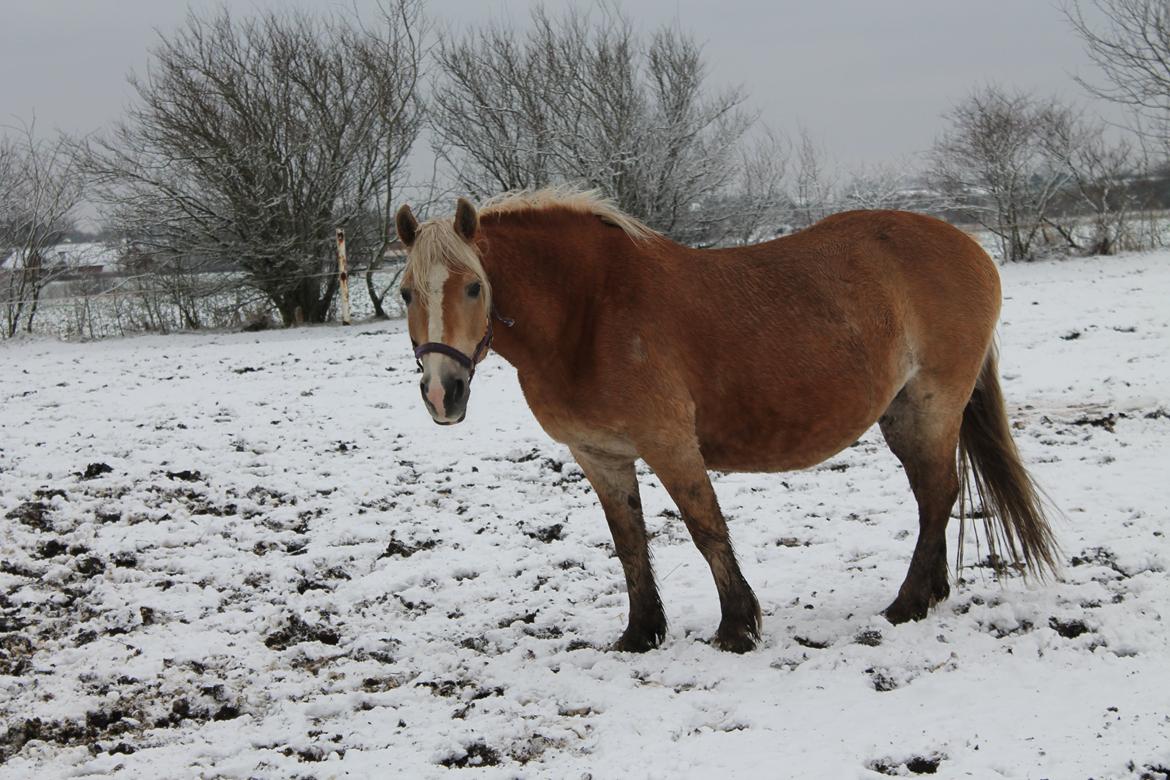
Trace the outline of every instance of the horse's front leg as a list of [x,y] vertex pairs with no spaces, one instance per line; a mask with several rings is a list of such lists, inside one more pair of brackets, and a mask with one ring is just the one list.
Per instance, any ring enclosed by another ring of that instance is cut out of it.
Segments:
[[613,648],[620,651],[644,652],[657,646],[665,637],[666,621],[656,585],[649,552],[633,458],[570,447],[572,453],[596,492],[603,508],[626,579],[630,606],[628,626]]
[[760,638],[761,614],[757,599],[741,572],[732,547],[724,517],[721,511],[697,442],[691,441],[643,455],[678,507],[695,544],[710,566],[720,598],[721,621],[712,643],[721,649],[741,653],[752,650]]

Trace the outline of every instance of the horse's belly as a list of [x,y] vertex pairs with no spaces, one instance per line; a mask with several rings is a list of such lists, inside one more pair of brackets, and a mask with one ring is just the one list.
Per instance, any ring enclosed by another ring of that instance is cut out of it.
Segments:
[[859,439],[884,411],[897,388],[894,382],[857,382],[847,386],[837,385],[833,392],[817,394],[777,394],[773,403],[756,405],[719,403],[717,398],[711,407],[699,406],[696,410],[697,431],[701,450],[709,467],[716,470],[775,472],[808,468],[831,457]]
[[757,426],[754,430],[736,435],[723,434],[700,438],[700,447],[708,467],[715,470],[737,472],[776,472],[798,470],[813,466],[831,457],[855,442],[869,428],[870,423],[846,427],[836,426],[834,430],[801,434],[788,429],[777,430],[765,425]]

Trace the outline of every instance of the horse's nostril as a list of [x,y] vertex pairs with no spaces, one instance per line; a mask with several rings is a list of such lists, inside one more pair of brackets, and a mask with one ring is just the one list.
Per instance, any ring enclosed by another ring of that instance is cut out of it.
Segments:
[[453,377],[449,377],[443,380],[443,387],[445,394],[445,405],[448,413],[454,413],[465,403],[468,389],[466,381],[462,379]]

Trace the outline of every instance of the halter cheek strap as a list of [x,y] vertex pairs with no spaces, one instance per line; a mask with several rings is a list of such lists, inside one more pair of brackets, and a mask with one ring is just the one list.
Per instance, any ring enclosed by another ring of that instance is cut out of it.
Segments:
[[514,320],[500,316],[493,308],[491,314],[488,318],[486,332],[470,356],[458,349],[442,342],[427,342],[414,348],[414,355],[421,369],[421,357],[430,353],[439,353],[451,358],[469,372],[468,382],[474,377],[476,365],[484,358],[490,349],[493,338],[493,319],[497,319],[510,328],[514,325]]

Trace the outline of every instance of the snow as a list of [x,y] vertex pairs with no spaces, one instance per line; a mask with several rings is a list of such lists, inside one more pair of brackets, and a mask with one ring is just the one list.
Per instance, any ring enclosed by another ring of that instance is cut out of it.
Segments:
[[905,573],[917,524],[904,478],[876,431],[819,468],[785,475],[714,475],[744,569],[765,610],[764,641],[757,651],[737,657],[707,645],[720,616],[713,582],[660,485],[642,469],[643,500],[670,630],[662,648],[639,656],[603,650],[625,625],[625,588],[599,506],[566,449],[546,439],[526,408],[511,368],[494,356],[479,370],[465,424],[436,427],[421,406],[406,337],[397,323],[242,334],[150,336],[77,344],[31,338],[0,347],[0,777],[123,775],[129,777],[585,777],[874,777],[935,771],[942,777],[1163,777],[1170,765],[1170,649],[1166,474],[1170,459],[1170,253],[1006,267],[1000,363],[1020,448],[1065,517],[1057,527],[1067,565],[1054,583],[997,582],[979,566],[922,622],[893,627],[879,617]]

